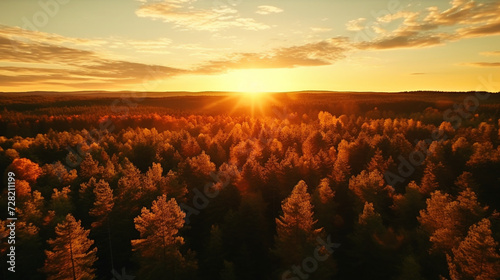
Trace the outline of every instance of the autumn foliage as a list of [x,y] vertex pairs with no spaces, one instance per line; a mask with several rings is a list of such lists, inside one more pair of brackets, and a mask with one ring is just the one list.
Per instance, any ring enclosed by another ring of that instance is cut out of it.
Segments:
[[[443,112],[464,98],[464,94],[403,93],[391,95],[348,94],[328,95],[306,93],[275,97],[281,102],[266,105],[259,115],[241,109],[229,114],[227,109],[208,104],[217,97],[147,99],[123,115],[109,110],[110,99],[67,101],[55,103],[49,99],[40,108],[21,98],[3,105],[5,109],[0,114],[0,163],[4,177],[10,171],[16,174],[18,240],[22,279],[111,279],[124,270],[138,279],[304,279],[305,272],[310,279],[499,279],[500,205],[500,132],[497,112],[500,107],[498,96],[494,95],[457,126],[443,119]],[[0,219],[1,252],[6,252],[6,215]],[[322,239],[341,244],[330,255]],[[7,189],[2,188],[1,209],[7,209]],[[312,263],[318,253],[326,258]],[[432,139],[435,134],[446,135],[438,139]],[[113,125],[102,129],[104,121]]]

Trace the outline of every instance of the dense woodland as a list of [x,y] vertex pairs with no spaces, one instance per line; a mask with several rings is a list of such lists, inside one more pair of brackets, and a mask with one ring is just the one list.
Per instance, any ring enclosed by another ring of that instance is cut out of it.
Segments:
[[[265,99],[261,109],[253,112],[236,99],[221,96],[130,98],[128,103],[111,95],[106,97],[78,96],[70,97],[4,95],[0,103],[0,167],[2,174],[0,245],[2,276],[7,279],[117,279],[124,272],[139,279],[420,279],[500,279],[500,122],[499,118],[500,96],[496,93],[472,105],[463,101],[475,93],[439,93],[419,92],[386,94],[298,93]],[[15,172],[17,217],[16,230],[16,277],[6,270],[7,234],[7,172]]]

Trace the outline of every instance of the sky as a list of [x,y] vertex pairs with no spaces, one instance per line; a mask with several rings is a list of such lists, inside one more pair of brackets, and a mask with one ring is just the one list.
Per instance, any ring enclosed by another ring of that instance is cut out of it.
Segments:
[[433,90],[456,91],[480,90],[499,91],[483,81],[500,80],[500,0],[486,1],[345,0],[47,0],[1,0],[0,5],[0,91],[39,91],[123,90],[138,91],[217,91],[272,92],[310,90],[355,91],[388,91]]

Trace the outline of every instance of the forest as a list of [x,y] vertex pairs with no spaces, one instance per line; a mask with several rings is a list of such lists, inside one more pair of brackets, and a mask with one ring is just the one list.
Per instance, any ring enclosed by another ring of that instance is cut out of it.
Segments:
[[[500,279],[500,94],[481,92],[410,92],[392,93],[306,92],[268,94],[252,97],[234,94],[175,96],[165,97],[132,92],[110,93],[59,94],[40,93],[0,93],[0,166],[2,177],[0,200],[0,258],[2,279],[165,279],[174,280],[291,279],[413,279],[488,280]],[[11,234],[9,217],[15,217],[15,247],[8,241]],[[15,250],[15,273],[8,272],[9,256],[13,246]],[[8,213],[10,197],[15,197],[15,211]]]

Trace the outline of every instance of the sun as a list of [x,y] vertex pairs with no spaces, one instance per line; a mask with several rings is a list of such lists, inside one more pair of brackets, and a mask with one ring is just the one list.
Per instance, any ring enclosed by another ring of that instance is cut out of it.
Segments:
[[259,78],[253,78],[251,79],[246,79],[240,82],[237,87],[239,92],[242,92],[251,95],[258,95],[265,91],[265,83]]
[[261,116],[268,115],[272,110],[272,106],[279,106],[280,102],[273,96],[276,94],[262,91],[248,91],[246,92],[234,92],[230,93],[224,98],[218,101],[204,107],[204,109],[208,109],[228,102],[232,104],[228,109],[228,114],[230,115],[234,113],[248,112],[251,117]]
[[281,104],[275,97],[274,93],[281,92],[277,89],[281,87],[286,87],[289,82],[282,77],[274,75],[273,72],[260,69],[252,69],[250,70],[242,70],[229,73],[224,82],[229,92],[233,92],[220,101],[209,105],[207,108],[213,107],[231,100],[232,106],[228,110],[228,114],[244,111],[248,111],[252,117],[259,115],[262,116],[267,114],[271,111],[273,106]]
[[259,98],[261,98],[265,97],[266,92],[262,91],[250,91],[246,92],[240,92],[240,94],[246,98],[247,98],[253,101],[258,101]]

